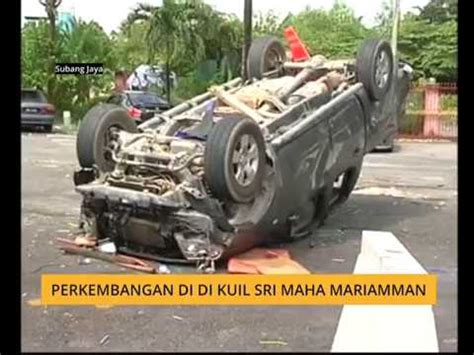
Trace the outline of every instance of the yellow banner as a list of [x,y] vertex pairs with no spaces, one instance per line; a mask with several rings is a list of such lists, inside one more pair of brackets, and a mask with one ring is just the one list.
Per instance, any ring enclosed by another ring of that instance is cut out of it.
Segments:
[[423,275],[398,275],[322,274],[300,275],[128,275],[83,274],[43,274],[42,279],[42,293],[41,304],[48,305],[334,305],[357,304],[401,304],[405,305],[436,304],[437,296],[437,276],[433,274]]

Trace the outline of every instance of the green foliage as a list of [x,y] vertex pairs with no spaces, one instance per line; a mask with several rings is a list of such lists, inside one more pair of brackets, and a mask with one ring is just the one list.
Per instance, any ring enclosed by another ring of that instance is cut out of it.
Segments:
[[398,46],[401,58],[409,62],[414,67],[416,75],[424,77],[434,77],[439,81],[457,81],[457,22],[452,20],[442,23],[435,24],[412,15],[407,17],[402,21],[400,30]]
[[457,21],[458,4],[458,0],[431,0],[424,8],[420,9],[420,18],[428,21],[431,23],[442,23],[447,22],[452,20]]
[[[418,8],[419,14],[411,13],[405,14],[400,23],[398,37],[398,49],[400,58],[410,63],[415,68],[415,79],[434,77],[438,81],[447,81],[451,82],[457,80],[457,0],[431,0],[424,8]],[[389,0],[384,0],[381,13],[377,17],[377,24],[375,28],[378,35],[389,40],[392,26],[392,12]]]
[[56,75],[50,70],[47,52],[44,44],[48,34],[48,26],[45,22],[29,23],[22,29],[22,87],[39,87],[46,91],[46,83],[53,77],[55,81],[54,92],[47,92],[48,98],[60,110],[71,110],[73,119],[80,119],[84,111],[91,107],[93,97],[108,91],[112,82],[112,68],[116,67],[115,58],[112,52],[112,43],[108,36],[97,23],[80,21],[73,22],[71,31],[58,31],[55,44],[55,63],[104,63],[105,74],[96,76],[62,75]]
[[209,87],[213,85],[218,85],[223,83],[227,81],[226,75],[221,72],[216,72],[210,79],[206,80],[202,80],[197,70],[196,70],[183,77],[179,80],[178,85],[172,96],[172,102],[176,104],[200,94],[206,92]]
[[[71,110],[74,118],[81,118],[87,109],[107,95],[113,84],[112,75],[116,69],[132,70],[141,64],[167,64],[178,76],[178,86],[172,94],[173,102],[178,102],[203,92],[212,84],[221,83],[239,75],[243,40],[243,22],[235,16],[220,13],[200,0],[164,0],[159,6],[138,4],[123,21],[120,29],[109,36],[94,22],[75,21],[70,32],[57,31],[52,58],[49,54],[48,46],[50,34],[47,21],[28,22],[22,29],[22,86],[47,89],[49,83],[54,80],[53,91],[47,93],[51,101],[61,110]],[[312,55],[321,54],[329,58],[353,58],[363,39],[374,36],[390,39],[392,23],[391,0],[384,0],[382,10],[377,16],[377,25],[372,28],[365,27],[351,9],[341,1],[336,1],[331,9],[327,10],[309,7],[297,14],[289,14],[284,20],[271,12],[255,14],[253,20],[253,36],[274,35],[284,41],[283,30],[290,25],[294,26]],[[434,77],[439,81],[452,81],[457,79],[457,0],[432,0],[417,14],[406,14],[400,22],[398,49],[401,57],[414,67],[416,75],[421,78]],[[107,72],[100,76],[53,75],[50,65],[52,59],[56,62],[103,62]],[[204,79],[202,69],[205,62],[217,63]],[[453,98],[446,98],[444,105],[453,106]]]
[[236,74],[238,69],[234,64],[240,56],[240,50],[243,36],[242,25],[238,18],[217,12],[211,7],[200,0],[164,0],[161,6],[152,6],[140,4],[132,12],[123,23],[121,32],[117,36],[119,43],[128,41],[120,39],[125,36],[129,37],[131,30],[137,21],[141,22],[141,34],[136,33],[137,39],[147,44],[148,64],[155,64],[157,60],[163,62],[166,68],[175,72],[181,79],[181,88],[175,96],[180,96],[185,87],[191,94],[203,85],[196,83],[196,68],[199,64],[208,60],[217,60],[220,75],[229,78]]
[[449,94],[445,94],[441,96],[440,104],[442,112],[443,111],[457,111],[458,105],[457,95]]
[[51,74],[48,69],[49,58],[47,45],[45,47],[45,38],[47,38],[49,29],[46,21],[27,23],[22,30],[22,39],[21,48],[22,54],[21,59],[22,81],[22,87],[36,87],[46,89],[46,84]]
[[336,1],[334,5],[330,10],[318,9],[308,9],[292,17],[288,20],[287,25],[292,25],[297,29],[298,33],[312,55],[321,54],[329,58],[340,57],[353,57],[355,54],[360,43],[372,33],[361,23],[361,19],[356,17],[353,11],[348,6],[343,3]]
[[273,11],[270,11],[265,14],[259,13],[254,16],[252,34],[254,37],[258,37],[266,35],[271,35],[279,38],[284,40],[283,32],[286,25],[290,22],[293,16],[290,13],[285,19],[281,20]]
[[113,49],[114,55],[117,61],[117,68],[128,68],[130,69],[135,68],[141,64],[151,62],[149,48],[144,40],[145,35],[148,30],[148,23],[144,22],[136,22],[129,25],[123,30],[118,33],[113,33],[111,37],[114,47]]

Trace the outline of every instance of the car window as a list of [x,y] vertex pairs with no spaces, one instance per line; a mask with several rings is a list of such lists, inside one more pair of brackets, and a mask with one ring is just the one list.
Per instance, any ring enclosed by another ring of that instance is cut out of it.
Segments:
[[152,93],[129,93],[128,96],[131,103],[135,106],[141,106],[145,107],[152,106],[156,107],[157,106],[166,105],[167,103],[168,102],[157,95]]
[[47,100],[45,96],[41,91],[35,90],[22,90],[21,95],[21,101],[24,102],[30,102],[47,103]]

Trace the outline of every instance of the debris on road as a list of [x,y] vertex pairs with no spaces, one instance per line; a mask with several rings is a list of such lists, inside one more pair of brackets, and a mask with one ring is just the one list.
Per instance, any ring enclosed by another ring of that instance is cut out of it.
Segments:
[[171,272],[170,270],[166,265],[162,264],[160,265],[159,265],[158,269],[158,273],[161,274],[170,274]]
[[95,248],[89,248],[81,246],[76,245],[75,241],[70,240],[62,238],[56,238],[56,241],[62,244],[58,247],[62,250],[67,253],[79,255],[86,257],[93,258],[113,263],[120,266],[142,272],[149,273],[157,273],[157,270],[152,266],[140,259],[133,257],[128,256],[121,254],[110,254],[102,252]]
[[107,343],[109,339],[109,335],[105,335],[100,341],[100,345],[103,345]]
[[261,345],[276,345],[283,346],[288,345],[288,343],[284,341],[276,340],[260,340],[259,343]]
[[80,257],[78,263],[80,265],[87,265],[91,263],[91,259],[89,258]]
[[310,274],[310,272],[294,260],[292,260],[287,250],[281,249],[273,249],[255,248],[243,254],[231,258],[228,262],[228,269],[229,273],[252,274]]
[[179,321],[183,321],[185,319],[179,316],[173,315],[172,318]]
[[41,303],[41,299],[39,298],[34,298],[36,299],[31,299],[26,302],[31,306],[39,306],[43,305]]
[[421,195],[403,191],[399,189],[392,187],[388,188],[380,187],[365,187],[367,188],[362,188],[354,190],[353,193],[356,194],[366,195],[385,196],[404,198],[419,199],[425,199],[428,197]]
[[100,245],[99,244],[98,250],[102,252],[111,254],[115,254],[117,250],[115,244],[112,242],[107,242]]
[[89,236],[85,235],[87,236],[77,236],[74,241],[74,245],[75,244],[79,246],[95,246],[97,243],[97,239],[93,237]]

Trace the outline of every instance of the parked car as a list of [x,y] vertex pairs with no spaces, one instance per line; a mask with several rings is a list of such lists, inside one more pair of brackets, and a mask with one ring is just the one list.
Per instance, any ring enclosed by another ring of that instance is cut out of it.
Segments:
[[55,107],[49,103],[45,95],[41,90],[35,89],[21,89],[21,123],[22,127],[42,127],[47,132],[51,132],[55,118]]
[[128,112],[131,118],[135,120],[137,124],[139,124],[153,117],[155,113],[165,111],[171,108],[171,105],[163,98],[154,92],[126,90],[120,93],[116,93],[110,96],[106,101],[108,103],[118,105],[124,107]]
[[315,56],[304,62],[288,62],[283,44],[271,36],[255,39],[250,48],[247,65],[250,80],[234,79],[137,126],[130,123],[127,111],[114,105],[93,107],[86,115],[79,130],[77,145],[78,160],[82,168],[74,174],[76,189],[82,196],[81,220],[85,233],[113,241],[120,252],[157,260],[182,260],[208,267],[216,260],[267,242],[297,239],[308,235],[312,226],[319,226],[335,208],[348,199],[361,172],[364,155],[372,150],[386,135],[387,122],[395,115],[404,99],[405,90],[400,89],[409,83],[409,75],[402,70],[400,76],[394,75],[393,57],[390,46],[386,41],[371,39],[363,43],[355,60],[328,60],[321,56]]

